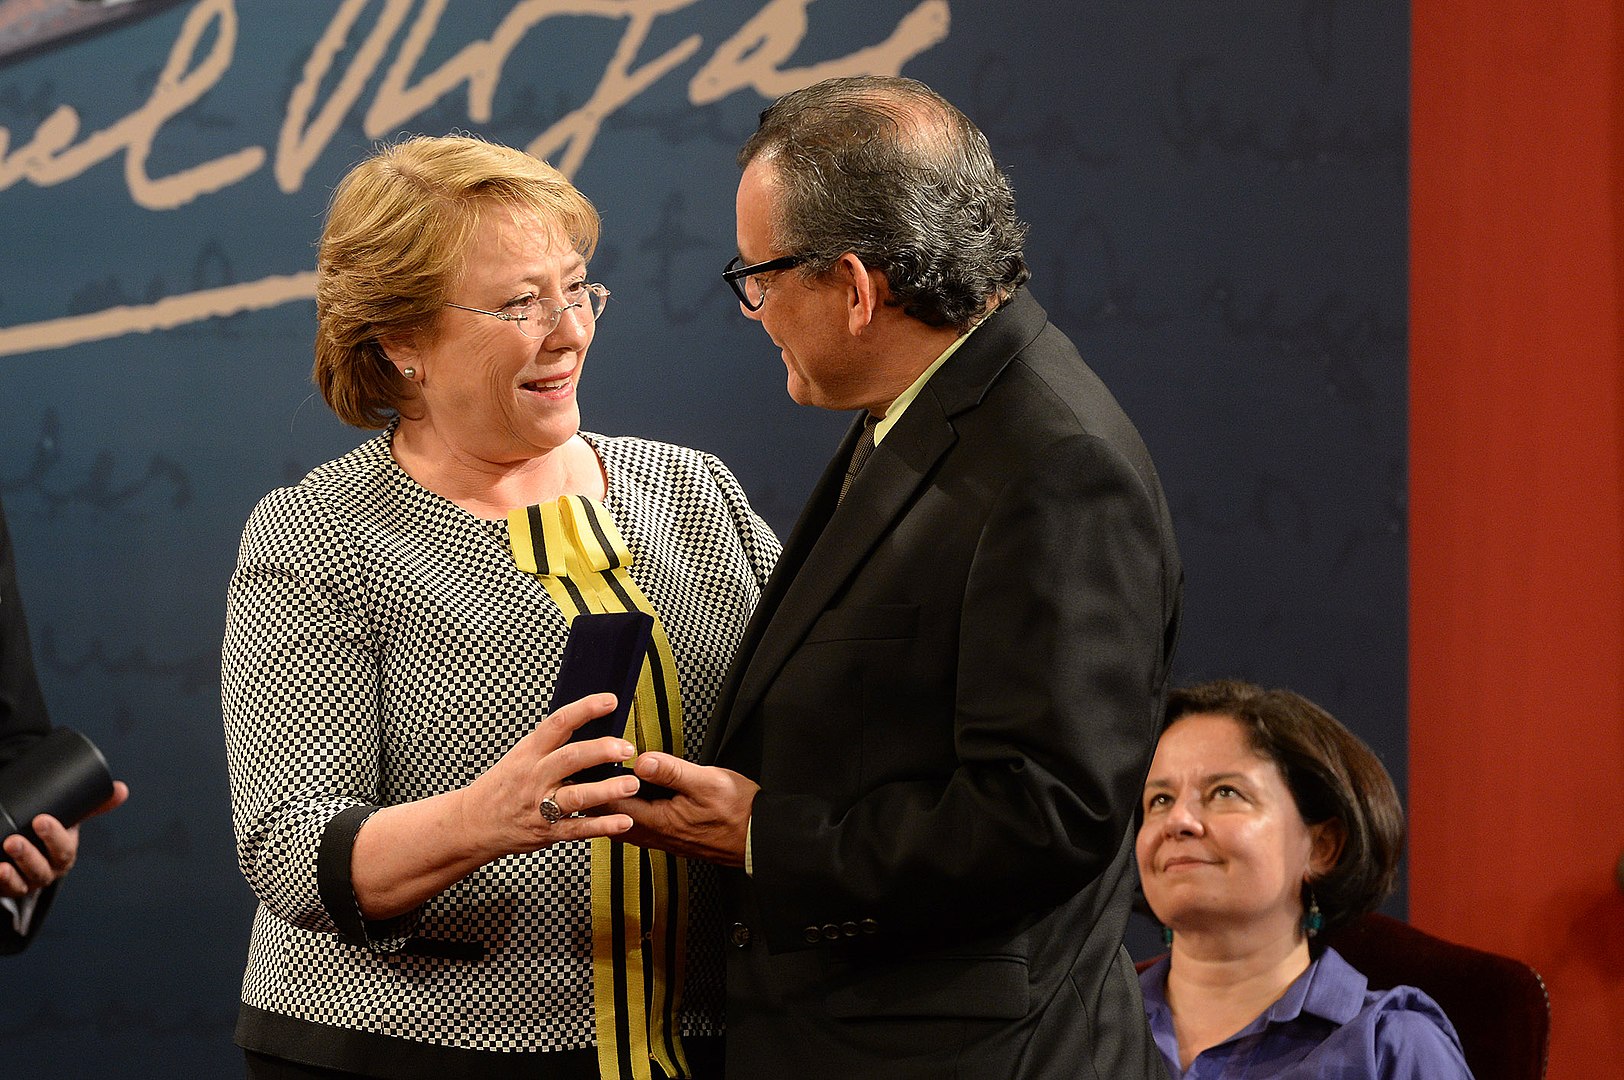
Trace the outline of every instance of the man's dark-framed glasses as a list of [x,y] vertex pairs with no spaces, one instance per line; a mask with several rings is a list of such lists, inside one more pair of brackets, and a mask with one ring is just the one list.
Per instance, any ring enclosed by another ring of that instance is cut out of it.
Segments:
[[730,286],[746,309],[752,311],[759,310],[765,300],[769,284],[760,275],[792,268],[805,261],[805,255],[790,255],[750,265],[740,265],[743,257],[737,256],[730,260],[722,273],[722,277]]

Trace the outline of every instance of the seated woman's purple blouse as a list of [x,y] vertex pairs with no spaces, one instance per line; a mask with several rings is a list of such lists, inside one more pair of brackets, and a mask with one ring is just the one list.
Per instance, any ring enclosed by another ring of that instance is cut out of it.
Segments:
[[1233,1037],[1198,1054],[1187,1071],[1179,1069],[1179,1049],[1165,989],[1170,959],[1165,958],[1139,975],[1152,1034],[1173,1080],[1472,1080],[1455,1030],[1438,1005],[1422,991],[1410,986],[1372,992],[1365,977],[1329,948],[1289,988],[1277,1002]]

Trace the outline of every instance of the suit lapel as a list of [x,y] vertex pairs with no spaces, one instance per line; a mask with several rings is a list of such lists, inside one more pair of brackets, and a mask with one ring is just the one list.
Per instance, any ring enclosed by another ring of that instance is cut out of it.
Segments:
[[862,425],[859,414],[819,481],[778,562],[742,640],[721,695],[701,760],[713,762],[752,714],[780,669],[842,588],[901,517],[957,438],[951,417],[976,405],[1005,366],[1047,324],[1044,312],[1023,290],[982,326],[932,378],[869,459],[837,511],[835,506],[845,470]]
[[751,624],[754,636],[747,659],[743,650],[732,671],[738,681],[736,695],[728,705],[726,727],[716,747],[718,754],[741,721],[750,715],[792,652],[799,646],[814,623],[907,508],[956,437],[935,399],[922,393],[896,428],[878,445],[837,510],[832,508],[861,422],[854,425],[816,490],[805,517],[797,526],[786,553],[794,552],[788,566],[782,560]]
[[699,761],[713,764],[741,714],[737,706],[740,688],[767,628],[782,605],[784,596],[826,525],[833,510],[851,453],[862,428],[862,416],[859,412],[814,488],[785,544],[745,630],[718,697],[709,730]]

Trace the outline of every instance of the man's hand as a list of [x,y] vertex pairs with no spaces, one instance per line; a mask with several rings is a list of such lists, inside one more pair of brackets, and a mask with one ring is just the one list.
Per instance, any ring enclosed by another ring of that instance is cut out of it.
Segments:
[[[0,896],[17,900],[48,886],[63,877],[75,864],[79,839],[79,827],[65,828],[55,817],[41,814],[30,823],[43,846],[43,851],[20,834],[10,835],[0,845],[11,862],[0,862]],[[91,814],[105,813],[121,805],[128,798],[128,786],[123,781],[114,781],[114,794]]]
[[725,866],[743,867],[747,830],[758,785],[742,775],[719,767],[697,765],[665,753],[649,752],[639,757],[633,769],[641,780],[674,789],[675,797],[653,800],[625,799],[605,805],[602,810],[630,815],[635,825],[622,839],[635,844]]

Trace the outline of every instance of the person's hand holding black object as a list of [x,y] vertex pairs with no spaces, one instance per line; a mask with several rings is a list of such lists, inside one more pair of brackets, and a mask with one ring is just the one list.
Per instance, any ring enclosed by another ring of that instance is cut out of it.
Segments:
[[754,801],[760,786],[741,774],[725,768],[695,764],[669,754],[652,752],[641,755],[634,765],[635,775],[647,784],[671,790],[671,796],[657,801],[631,799],[605,804],[604,811],[627,816],[635,823],[625,838],[628,842],[726,866],[744,867],[748,827]]
[[481,867],[503,856],[535,851],[563,841],[620,835],[633,825],[625,814],[584,815],[604,804],[632,797],[640,782],[633,774],[590,783],[570,783],[570,778],[588,767],[631,759],[636,749],[624,739],[608,737],[576,742],[570,738],[578,728],[615,710],[617,700],[613,694],[599,694],[563,706],[543,719],[492,766],[465,787],[416,801],[382,808],[368,819],[357,834],[350,864],[354,894],[364,915],[371,919],[391,918],[411,910]]
[[[0,897],[19,899],[45,888],[63,877],[75,865],[80,837],[80,827],[66,828],[53,816],[40,814],[30,822],[44,849],[37,847],[19,833],[14,833],[0,842],[7,860],[0,860]],[[115,781],[113,793],[104,803],[92,812],[92,816],[114,810],[128,799],[129,789],[123,781]]]

